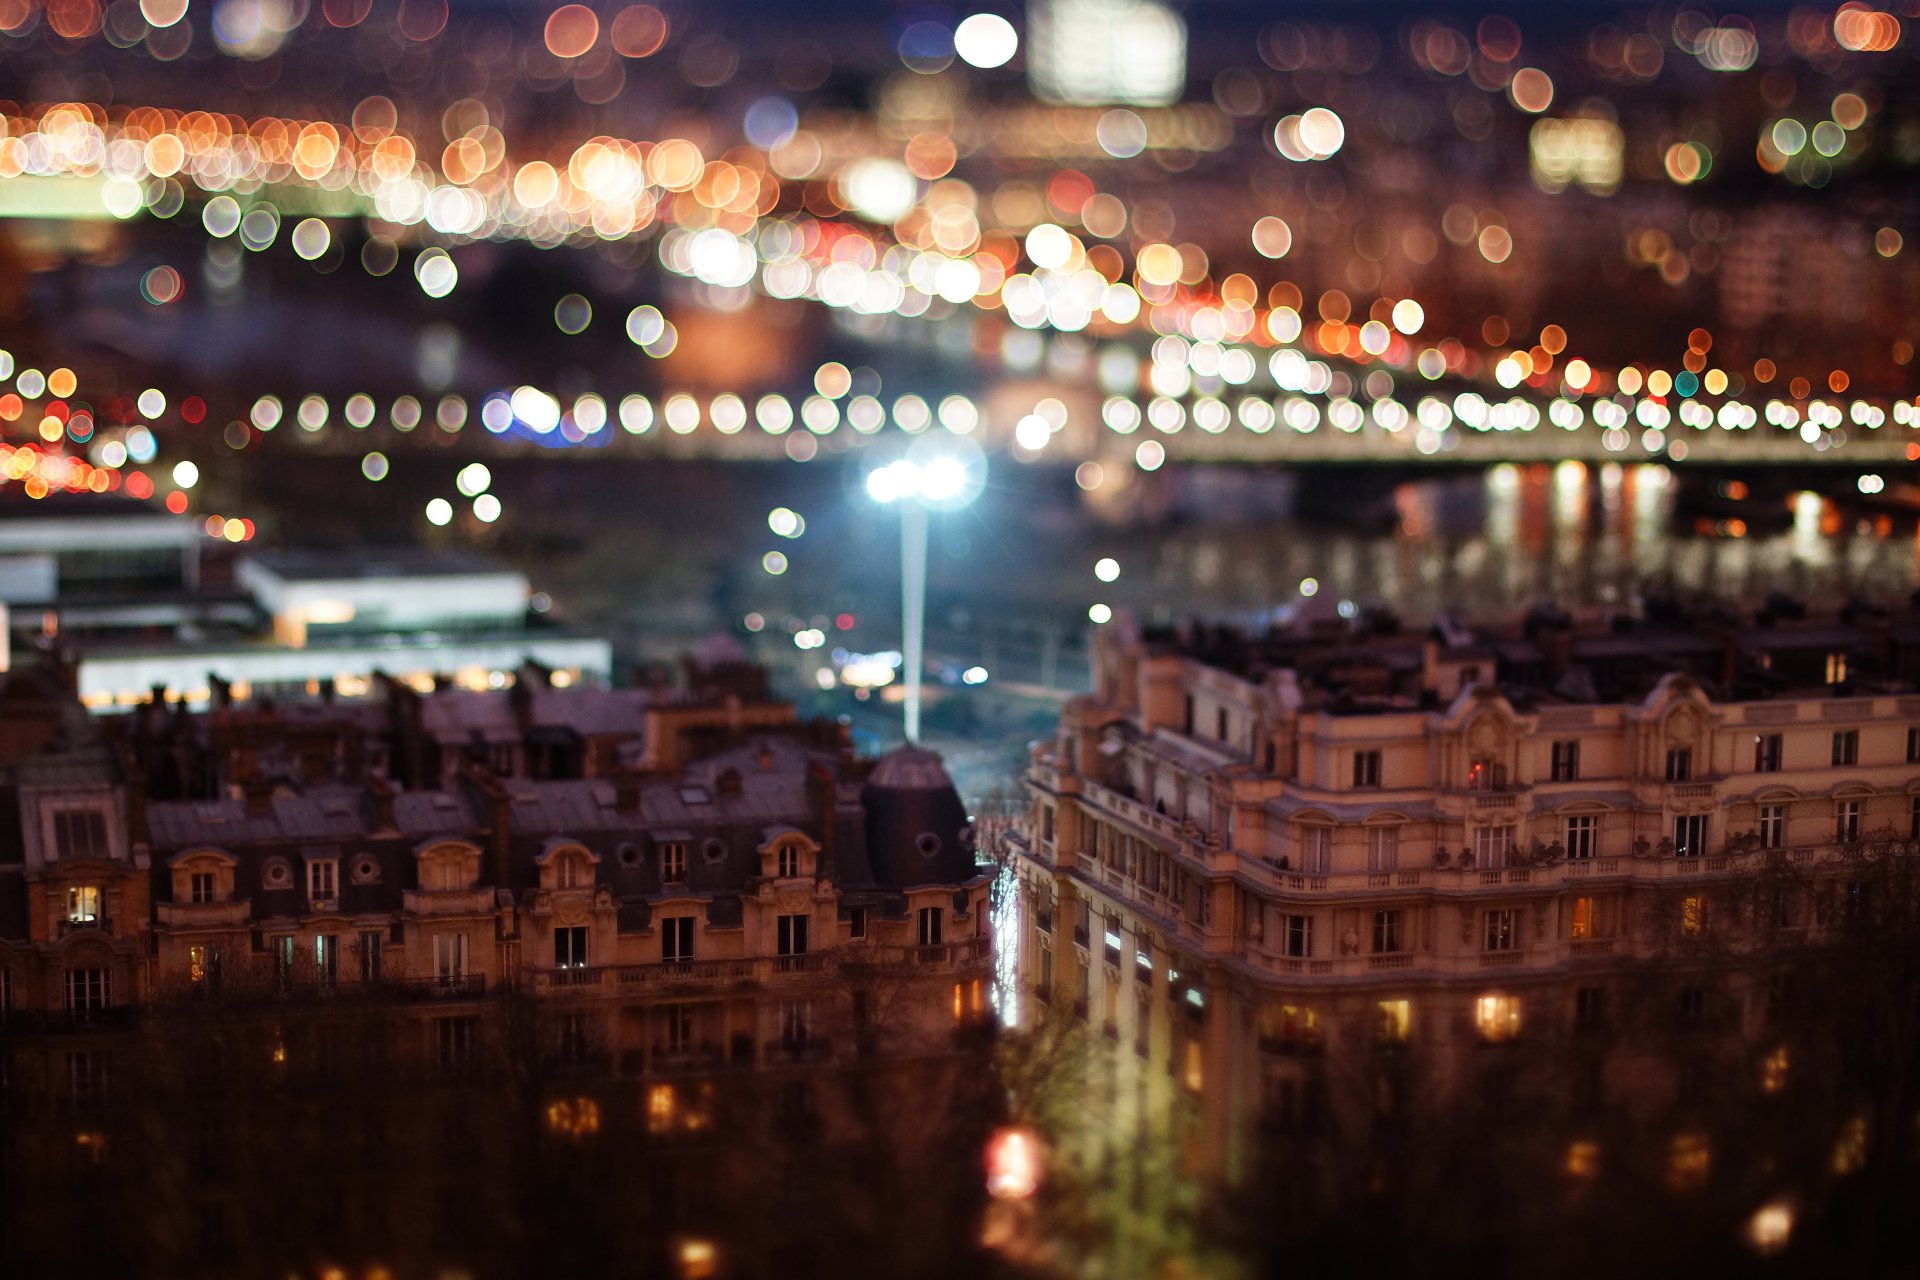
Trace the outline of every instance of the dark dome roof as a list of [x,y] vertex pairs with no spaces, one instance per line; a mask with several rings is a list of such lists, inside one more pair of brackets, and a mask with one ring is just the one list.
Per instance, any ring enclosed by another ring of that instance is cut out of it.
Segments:
[[937,753],[914,746],[904,746],[893,750],[880,757],[868,780],[868,786],[897,790],[932,791],[952,790],[954,785]]

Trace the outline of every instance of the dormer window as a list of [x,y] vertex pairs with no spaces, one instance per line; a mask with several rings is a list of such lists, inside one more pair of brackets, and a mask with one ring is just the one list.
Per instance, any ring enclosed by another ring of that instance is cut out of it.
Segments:
[[669,884],[684,883],[686,876],[686,846],[684,842],[664,842],[660,847],[660,875],[662,883]]
[[570,889],[580,887],[583,881],[582,868],[578,859],[571,857],[559,859],[557,870],[557,888]]
[[190,902],[194,904],[208,904],[214,902],[216,897],[216,876],[212,871],[190,873]]
[[96,809],[73,809],[54,812],[53,818],[55,845],[60,858],[107,858],[109,853],[105,813]]
[[338,859],[317,859],[307,863],[309,899],[313,904],[332,903],[338,897]]
[[777,853],[777,876],[781,878],[792,878],[800,875],[799,864],[799,850],[791,845],[781,846]]

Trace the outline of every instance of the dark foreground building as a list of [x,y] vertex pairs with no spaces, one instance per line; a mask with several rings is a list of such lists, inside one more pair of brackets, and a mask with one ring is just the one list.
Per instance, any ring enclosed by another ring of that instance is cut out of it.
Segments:
[[986,1016],[986,890],[965,811],[935,756],[912,749],[858,762],[832,726],[804,725],[749,683],[671,694],[548,689],[531,670],[511,692],[417,694],[395,685],[381,701],[279,707],[228,703],[195,715],[158,701],[110,724],[88,721],[62,689],[8,676],[17,734],[0,841],[0,1108],[0,1270],[10,1275],[669,1275],[960,1274],[969,1272],[981,1193],[980,1149],[997,1110]]

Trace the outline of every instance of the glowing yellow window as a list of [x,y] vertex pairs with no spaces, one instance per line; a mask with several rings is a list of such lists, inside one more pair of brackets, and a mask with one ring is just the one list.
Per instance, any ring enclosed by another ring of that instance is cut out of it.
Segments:
[[647,1098],[647,1119],[649,1133],[662,1133],[671,1128],[675,1120],[676,1104],[673,1086],[669,1084],[654,1084],[649,1087]]
[[1494,994],[1478,997],[1475,1009],[1476,1026],[1482,1036],[1489,1041],[1507,1040],[1517,1035],[1521,1024],[1521,1005],[1518,997]]
[[1589,1140],[1576,1140],[1568,1147],[1565,1163],[1566,1173],[1572,1177],[1585,1180],[1595,1177],[1598,1173],[1600,1150],[1596,1142]]
[[1867,1135],[1866,1124],[1863,1117],[1856,1116],[1848,1121],[1843,1128],[1833,1153],[1832,1166],[1834,1173],[1843,1175],[1854,1172],[1863,1165],[1866,1153]]
[[1696,1189],[1705,1184],[1710,1170],[1710,1148],[1706,1138],[1701,1134],[1689,1133],[1675,1136],[1670,1148],[1668,1167],[1669,1186],[1677,1192]]
[[1760,1085],[1763,1092],[1770,1094],[1779,1093],[1786,1085],[1789,1068],[1789,1052],[1786,1046],[1782,1045],[1775,1048],[1762,1062]]
[[1688,896],[1682,900],[1681,919],[1681,929],[1684,936],[1695,937],[1699,936],[1704,932],[1706,916],[1705,898],[1698,896]]
[[1378,1026],[1379,1037],[1383,1042],[1400,1043],[1407,1041],[1410,1031],[1411,1005],[1409,999],[1382,1000],[1378,1004],[1379,1021]]
[[1191,1039],[1186,1042],[1184,1057],[1184,1080],[1187,1088],[1197,1093],[1204,1087],[1204,1073],[1201,1043],[1196,1039]]
[[188,965],[190,981],[195,984],[200,984],[206,981],[208,970],[208,949],[202,945],[193,945],[188,948]]
[[1571,935],[1572,939],[1588,939],[1596,936],[1596,903],[1593,897],[1579,897],[1574,900],[1572,918]]

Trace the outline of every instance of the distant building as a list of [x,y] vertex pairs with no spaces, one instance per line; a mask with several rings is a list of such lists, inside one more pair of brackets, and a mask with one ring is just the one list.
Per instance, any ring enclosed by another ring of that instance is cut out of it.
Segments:
[[1028,9],[1027,62],[1030,84],[1036,96],[1049,101],[1081,105],[1117,104],[1159,106],[1177,102],[1184,95],[1186,75],[1186,31],[1184,21],[1169,7],[1154,0],[1033,0]]
[[527,577],[464,552],[379,549],[321,552],[238,551],[220,543],[217,557],[202,553],[206,540],[195,521],[130,500],[52,495],[38,503],[0,511],[0,605],[5,605],[15,647],[57,647],[74,658],[81,701],[91,710],[124,709],[146,700],[158,686],[200,708],[210,702],[217,682],[245,696],[309,697],[366,694],[380,674],[430,689],[438,676],[478,688],[503,687],[505,676],[529,660],[552,670],[560,681],[607,682],[612,670],[609,642],[552,625],[533,613]]

